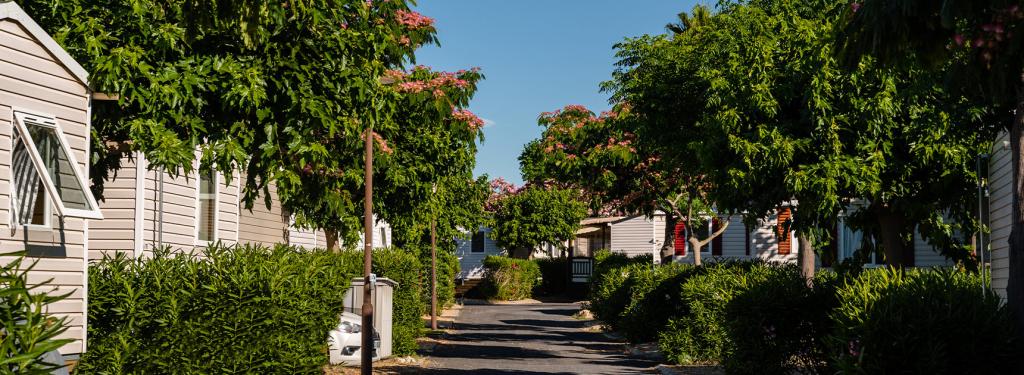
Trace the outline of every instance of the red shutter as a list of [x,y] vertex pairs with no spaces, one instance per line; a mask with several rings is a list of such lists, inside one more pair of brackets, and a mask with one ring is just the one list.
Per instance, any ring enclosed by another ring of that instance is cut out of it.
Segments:
[[686,254],[687,240],[686,242],[685,223],[681,221],[676,224],[674,231],[674,245],[675,255],[680,256],[685,256]]
[[[719,256],[723,255],[722,242],[722,235],[718,235],[712,239],[712,256]],[[721,224],[718,218],[713,218],[712,221],[712,235],[721,228]]]
[[792,241],[788,227],[788,222],[791,217],[791,209],[787,207],[779,210],[776,227],[776,232],[778,243],[778,248],[777,253],[780,255],[787,255],[791,253],[791,241]]

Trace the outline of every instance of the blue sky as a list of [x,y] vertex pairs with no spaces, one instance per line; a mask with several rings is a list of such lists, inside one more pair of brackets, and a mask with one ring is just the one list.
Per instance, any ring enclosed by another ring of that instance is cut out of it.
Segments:
[[626,37],[662,33],[666,23],[675,21],[677,12],[690,10],[695,1],[643,0],[420,0],[416,10],[435,19],[441,47],[428,46],[419,50],[417,63],[445,70],[480,67],[486,77],[469,108],[489,123],[484,129],[485,139],[478,152],[476,173],[503,177],[516,183],[522,183],[517,158],[525,143],[538,137],[542,129],[536,122],[538,114],[572,104],[582,104],[598,112],[608,108],[607,95],[599,91],[599,84],[609,78],[615,61],[612,46]]

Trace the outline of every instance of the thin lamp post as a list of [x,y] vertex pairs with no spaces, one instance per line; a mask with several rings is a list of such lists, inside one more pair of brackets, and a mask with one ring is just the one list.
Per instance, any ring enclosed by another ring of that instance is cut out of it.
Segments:
[[[436,210],[432,206],[431,219],[431,299],[431,330],[438,330],[437,321],[437,292],[436,285],[437,281],[436,258]],[[436,197],[437,188],[436,183],[432,186],[433,193]]]
[[364,287],[362,308],[361,363],[361,375],[372,375],[372,360],[374,348],[373,343],[373,315],[372,292],[374,279],[372,275],[373,217],[372,199],[373,177],[373,128],[371,123],[366,130],[364,143],[365,153],[365,166],[364,177],[365,181],[364,204]]

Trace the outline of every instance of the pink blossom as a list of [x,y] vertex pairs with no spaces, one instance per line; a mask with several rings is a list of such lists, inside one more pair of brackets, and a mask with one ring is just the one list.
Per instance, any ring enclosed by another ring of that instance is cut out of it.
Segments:
[[854,1],[856,2],[854,2],[850,4],[851,9],[855,14],[860,8],[862,3]]
[[402,36],[401,36],[399,40],[399,44],[403,46],[409,46],[411,45],[411,41],[409,37],[404,35]]
[[452,113],[453,118],[458,121],[466,123],[471,130],[477,130],[483,127],[484,121],[472,112],[468,110],[464,109],[455,109]]
[[396,17],[399,23],[410,29],[414,30],[431,27],[434,23],[434,19],[425,16],[415,11],[406,11],[400,10],[396,12]]

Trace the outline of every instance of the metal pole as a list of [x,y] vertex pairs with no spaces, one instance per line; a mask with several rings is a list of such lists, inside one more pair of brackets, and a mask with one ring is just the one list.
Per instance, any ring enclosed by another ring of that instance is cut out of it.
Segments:
[[372,283],[371,276],[372,266],[373,226],[372,192],[373,164],[373,129],[371,124],[366,130],[364,143],[365,151],[365,166],[364,177],[365,181],[364,214],[364,288],[362,308],[361,363],[361,375],[372,375],[373,339],[373,324]]
[[434,331],[438,329],[437,322],[437,290],[436,286],[437,282],[436,247],[436,219],[432,218],[431,225],[431,254],[432,256],[431,263],[431,327]]
[[985,245],[983,229],[983,200],[984,188],[981,164],[985,154],[980,154],[977,158],[978,197],[978,218],[979,224],[977,234],[977,245],[976,249],[979,257],[979,271],[982,278],[981,281],[983,291],[987,289],[985,276],[986,272],[984,258],[984,253]]

